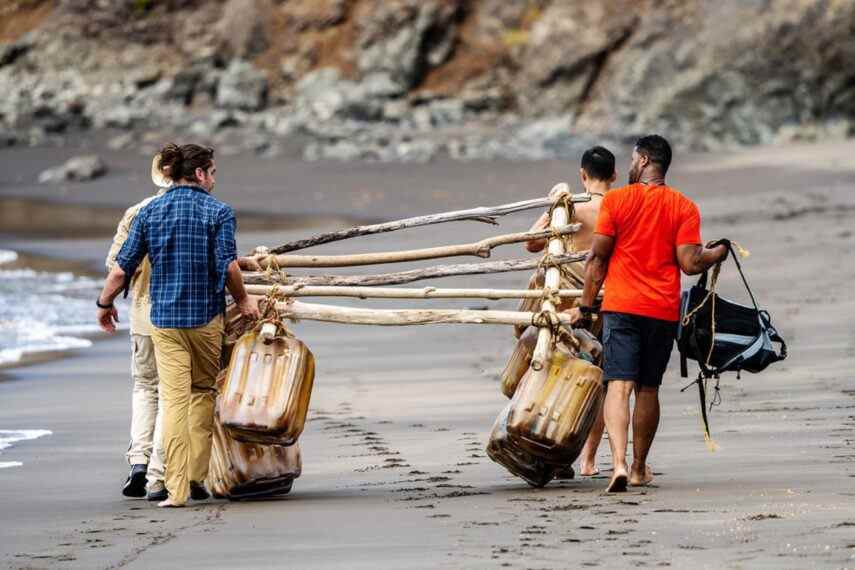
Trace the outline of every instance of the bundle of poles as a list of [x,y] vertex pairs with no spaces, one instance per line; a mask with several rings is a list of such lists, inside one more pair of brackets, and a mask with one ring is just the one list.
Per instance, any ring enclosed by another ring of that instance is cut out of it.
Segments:
[[[427,215],[320,234],[271,248],[259,247],[251,254],[263,271],[243,272],[249,294],[275,297],[277,310],[282,318],[352,324],[396,326],[434,324],[476,324],[535,325],[540,327],[531,367],[540,370],[549,359],[554,333],[558,325],[569,326],[569,315],[556,313],[555,298],[580,298],[580,289],[560,289],[560,265],[585,260],[587,252],[569,253],[565,251],[563,238],[578,231],[580,224],[569,224],[571,204],[590,201],[590,194],[572,194],[566,183],[555,185],[547,197],[501,205]],[[499,235],[471,243],[408,250],[344,255],[308,255],[291,253],[311,247],[357,237],[456,221],[474,221],[497,225],[497,217],[528,210],[551,208],[550,228],[543,230]],[[296,301],[296,297],[337,297],[393,299],[507,299],[542,298],[542,312],[456,309],[367,309]],[[285,271],[292,268],[335,268],[407,262],[466,256],[488,258],[495,247],[545,239],[549,240],[544,257],[443,265],[397,272],[366,275],[290,275]],[[543,289],[440,288],[436,287],[411,288],[389,287],[423,280],[454,276],[488,274],[539,269],[546,266]]]

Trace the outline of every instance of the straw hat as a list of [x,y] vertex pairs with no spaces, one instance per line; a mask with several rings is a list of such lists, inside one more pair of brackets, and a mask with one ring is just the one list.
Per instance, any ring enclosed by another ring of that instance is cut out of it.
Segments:
[[153,157],[151,169],[151,178],[154,185],[160,188],[168,188],[172,186],[173,182],[170,178],[166,176],[160,171],[159,164],[161,156],[159,152]]

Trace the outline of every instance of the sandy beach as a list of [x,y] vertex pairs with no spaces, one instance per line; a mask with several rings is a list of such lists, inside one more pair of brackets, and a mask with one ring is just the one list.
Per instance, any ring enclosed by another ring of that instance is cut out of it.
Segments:
[[[491,425],[505,402],[497,378],[513,345],[510,327],[457,325],[387,328],[300,322],[292,330],[309,345],[318,362],[309,420],[302,439],[304,471],[289,495],[277,500],[237,503],[210,501],[172,512],[122,497],[130,408],[129,343],[125,332],[55,360],[0,371],[0,429],[50,429],[52,435],[13,444],[0,457],[23,465],[0,470],[0,565],[9,568],[542,568],[671,566],[677,568],[855,568],[855,329],[850,320],[855,311],[855,142],[835,143],[676,156],[668,181],[701,205],[704,238],[731,237],[752,252],[743,265],[754,291],[791,347],[789,359],[760,375],[722,378],[722,404],[711,413],[712,430],[721,450],[711,454],[703,444],[695,389],[684,392],[675,357],[662,387],[663,416],[650,459],[656,474],[655,485],[612,497],[603,494],[611,466],[606,440],[599,450],[602,475],[531,488],[488,459],[484,452]],[[235,156],[219,158],[217,194],[239,211],[239,249],[245,251],[349,224],[543,196],[559,180],[578,188],[576,163],[438,162],[418,165],[304,163],[296,159]],[[103,227],[115,226],[115,212],[149,194],[146,158],[102,149],[94,133],[71,149],[16,148],[0,151],[0,203],[14,200],[55,216],[38,231],[0,225],[0,247],[24,254],[58,257],[98,272],[111,235],[58,231],[65,216],[59,202],[108,217]],[[483,224],[457,223],[332,244],[312,251],[333,253],[384,250],[467,242],[498,232]],[[32,182],[39,171],[81,151],[93,147],[114,167],[108,176],[87,184],[42,187]],[[520,273],[441,281],[442,285],[522,286],[529,276]],[[408,306],[513,308],[514,302],[429,301]],[[722,293],[744,300],[734,266],[727,265],[722,275]],[[501,232],[525,229],[537,214],[533,212],[501,219]],[[349,306],[390,307],[405,303],[320,300]],[[511,245],[495,252],[495,258],[524,256]],[[627,147],[619,154],[619,180],[626,180]],[[264,224],[242,226],[240,215],[263,218]]]

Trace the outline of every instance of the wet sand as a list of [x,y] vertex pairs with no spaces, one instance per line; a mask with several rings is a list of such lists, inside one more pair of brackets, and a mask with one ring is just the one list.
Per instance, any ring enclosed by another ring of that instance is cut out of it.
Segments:
[[[120,335],[61,360],[0,372],[0,429],[49,429],[53,435],[5,449],[1,458],[24,466],[0,470],[0,564],[12,568],[194,568],[198,567],[423,568],[563,567],[836,568],[855,567],[855,329],[849,321],[855,310],[851,287],[855,273],[855,186],[854,143],[677,157],[672,183],[698,201],[704,214],[704,237],[733,237],[753,252],[744,266],[756,294],[790,345],[790,358],[762,374],[722,379],[723,403],[711,413],[713,436],[722,448],[713,455],[703,445],[694,389],[683,393],[675,358],[662,388],[663,418],[651,456],[656,485],[617,496],[602,495],[610,469],[606,440],[600,449],[601,478],[582,478],[532,490],[483,454],[491,424],[505,402],[496,379],[512,347],[509,328],[454,325],[399,328],[359,327],[302,322],[292,328],[314,351],[318,366],[309,422],[302,438],[304,469],[291,494],[279,500],[244,503],[208,502],[179,511],[163,511],[144,501],[124,500],[118,492],[128,469],[124,462],[130,406],[129,342]],[[240,210],[311,211],[318,215],[382,218],[540,196],[558,179],[575,183],[575,169],[562,164],[309,165],[228,158],[219,167],[224,176],[217,191]],[[468,241],[496,231],[485,225],[460,223],[330,245],[315,251],[379,250]],[[26,252],[59,254],[97,269],[110,237],[54,240],[5,237],[2,247]],[[88,205],[124,205],[144,195],[146,187],[119,170],[94,186],[70,186],[65,199]],[[59,162],[31,150],[0,153],[0,196],[39,197],[59,189],[22,187],[9,181],[10,163]],[[306,235],[307,229],[240,234],[241,250]],[[479,278],[483,286],[520,286],[528,276],[509,274]],[[430,306],[512,307],[514,302],[429,302]],[[729,266],[723,274],[723,293],[740,296],[736,272]],[[526,228],[535,213],[503,219],[502,231]],[[323,300],[349,305],[388,307],[398,303]],[[472,284],[472,278],[442,280],[442,285]],[[520,251],[506,246],[497,257],[520,256]],[[259,173],[289,181],[278,188]]]

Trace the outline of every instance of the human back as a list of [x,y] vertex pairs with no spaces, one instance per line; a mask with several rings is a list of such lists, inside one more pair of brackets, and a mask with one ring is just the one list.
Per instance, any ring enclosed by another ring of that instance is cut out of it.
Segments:
[[648,184],[639,182],[612,191],[604,198],[598,219],[596,232],[614,237],[615,243],[606,277],[603,311],[622,312],[671,321],[677,321],[679,311],[680,273],[676,252],[678,245],[700,243],[700,217],[697,206],[678,191],[664,184]]

